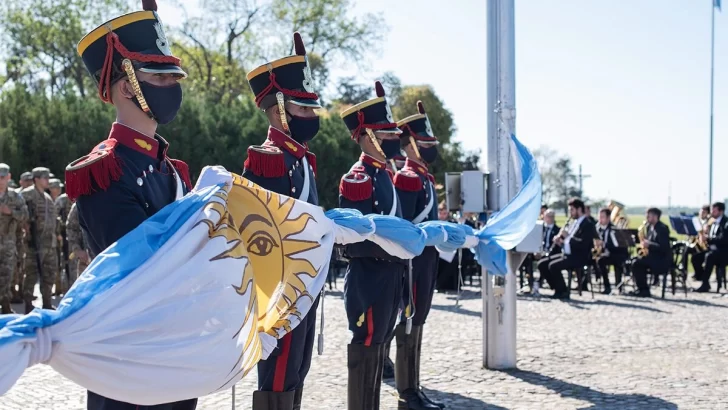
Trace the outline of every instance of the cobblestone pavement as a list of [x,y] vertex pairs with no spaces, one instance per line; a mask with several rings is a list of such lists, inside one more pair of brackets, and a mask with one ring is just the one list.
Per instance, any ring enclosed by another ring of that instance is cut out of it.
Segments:
[[[422,381],[432,398],[446,403],[450,409],[728,409],[728,336],[728,298],[710,294],[669,295],[667,300],[630,298],[626,296],[573,295],[571,302],[553,301],[547,298],[519,298],[518,306],[518,371],[492,371],[481,367],[481,299],[475,288],[465,291],[459,308],[455,307],[455,295],[437,294],[425,331],[422,364]],[[346,387],[347,377],[345,351],[348,335],[341,292],[334,290],[326,298],[326,350],[323,356],[315,356],[305,389],[303,408],[307,410],[346,410]],[[56,373],[48,366],[41,365],[28,370],[13,389],[0,398],[0,410],[56,409],[85,409],[85,391]],[[257,384],[252,374],[236,386],[237,409],[250,409],[251,392]],[[199,409],[231,409],[231,391],[200,398]],[[397,409],[393,385],[384,385],[382,393],[382,409]]]

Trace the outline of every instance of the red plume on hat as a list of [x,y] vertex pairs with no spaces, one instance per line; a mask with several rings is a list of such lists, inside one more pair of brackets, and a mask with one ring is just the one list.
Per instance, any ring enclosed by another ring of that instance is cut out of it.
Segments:
[[380,81],[376,81],[375,84],[375,88],[377,97],[385,97],[385,92],[383,87]]
[[421,100],[418,100],[417,103],[418,110],[419,114],[426,114],[426,112],[424,106],[424,105]]
[[157,11],[157,5],[155,0],[142,0],[142,2],[143,10],[148,11]]
[[294,44],[295,54],[305,56],[306,52],[302,37],[299,32],[294,32]]

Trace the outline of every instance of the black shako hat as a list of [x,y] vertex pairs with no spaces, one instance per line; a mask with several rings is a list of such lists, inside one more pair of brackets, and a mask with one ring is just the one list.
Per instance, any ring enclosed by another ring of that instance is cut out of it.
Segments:
[[312,74],[309,66],[305,48],[301,35],[296,31],[293,35],[295,55],[285,57],[271,61],[254,69],[248,73],[246,77],[255,96],[256,105],[263,110],[277,104],[276,94],[281,92],[286,100],[300,106],[317,108],[321,108],[318,95],[314,91]]
[[416,141],[425,142],[437,142],[437,138],[434,136],[429,119],[425,111],[424,105],[421,101],[417,101],[418,114],[409,116],[397,122],[397,124],[402,130],[400,137],[409,141],[409,137],[412,136]]
[[143,11],[126,14],[108,21],[93,30],[81,39],[77,46],[77,50],[87,69],[98,85],[100,98],[106,102],[111,102],[111,96],[109,90],[111,85],[126,75],[121,63],[127,59],[131,61],[134,69],[144,72],[157,74],[162,73],[176,74],[184,78],[188,75],[180,68],[180,59],[172,55],[169,42],[164,32],[162,23],[157,13],[157,6],[155,0],[142,0]]
[[352,131],[352,139],[357,140],[363,131],[368,128],[379,132],[400,133],[402,132],[394,121],[391,109],[386,99],[385,93],[381,82],[375,81],[376,98],[365,101],[355,105],[347,109],[341,113],[341,117],[349,130]]

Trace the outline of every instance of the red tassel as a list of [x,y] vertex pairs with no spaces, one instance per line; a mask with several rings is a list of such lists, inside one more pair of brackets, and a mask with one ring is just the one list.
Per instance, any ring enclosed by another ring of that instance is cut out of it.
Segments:
[[189,166],[184,161],[176,159],[169,159],[173,166],[177,171],[180,178],[187,188],[188,191],[191,191],[193,186],[192,185],[190,176],[189,171]]
[[244,163],[244,167],[252,172],[256,175],[268,178],[284,177],[286,171],[285,160],[282,152],[276,147],[262,146],[248,147],[248,156]]
[[355,172],[344,175],[344,176],[341,180],[339,190],[341,195],[345,198],[352,201],[362,201],[371,198],[373,190],[372,179],[365,173],[359,173]]
[[112,182],[119,181],[123,173],[120,160],[115,155],[112,144],[110,149],[94,151],[88,155],[70,164],[67,168],[65,173],[66,185],[66,193],[71,200],[75,200],[80,196],[92,194],[96,189],[104,191],[109,188]]
[[412,192],[419,191],[423,189],[423,183],[419,176],[415,173],[411,171],[407,170],[401,170],[394,176],[394,183],[396,188],[406,191]]
[[310,152],[306,152],[306,154],[307,160],[310,166],[311,166],[315,177],[317,174],[317,161],[316,156],[314,153]]

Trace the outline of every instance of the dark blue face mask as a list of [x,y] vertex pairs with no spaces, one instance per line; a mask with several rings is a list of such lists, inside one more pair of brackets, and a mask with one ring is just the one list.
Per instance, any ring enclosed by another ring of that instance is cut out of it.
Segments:
[[318,132],[320,127],[320,119],[318,116],[312,117],[303,117],[295,116],[289,112],[285,111],[292,118],[287,121],[291,136],[295,141],[302,145],[303,145],[314,138]]
[[438,156],[438,151],[437,146],[432,146],[428,147],[418,147],[420,156],[422,160],[429,164],[433,164],[437,160]]
[[[181,106],[183,96],[182,92],[182,88],[179,83],[169,86],[158,86],[145,82],[140,81],[139,83],[142,94],[156,122],[163,125],[172,121],[176,116]],[[136,97],[132,100],[141,110],[141,105]]]
[[381,148],[385,155],[386,159],[392,159],[400,154],[401,144],[399,139],[383,139],[385,140],[378,141]]

